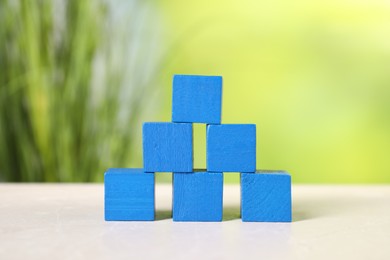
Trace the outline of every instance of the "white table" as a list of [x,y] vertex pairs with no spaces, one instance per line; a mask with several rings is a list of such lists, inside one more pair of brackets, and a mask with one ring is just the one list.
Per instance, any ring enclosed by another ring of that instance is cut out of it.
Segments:
[[152,222],[104,222],[103,217],[103,184],[0,184],[0,259],[143,259],[148,258],[171,259],[277,259],[281,258],[302,259],[390,259],[390,186],[293,186],[293,223],[242,223],[239,217],[239,185],[225,185],[224,194],[225,221],[218,223],[190,223],[174,222],[169,218],[172,194],[170,185],[157,185],[156,192],[157,216],[159,220]]

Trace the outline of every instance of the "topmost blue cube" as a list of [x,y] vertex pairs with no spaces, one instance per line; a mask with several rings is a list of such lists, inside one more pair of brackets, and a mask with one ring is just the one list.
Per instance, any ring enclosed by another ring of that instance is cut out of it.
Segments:
[[222,76],[206,76],[184,75],[175,75],[173,81],[172,119],[172,122],[192,123],[221,124],[222,95]]

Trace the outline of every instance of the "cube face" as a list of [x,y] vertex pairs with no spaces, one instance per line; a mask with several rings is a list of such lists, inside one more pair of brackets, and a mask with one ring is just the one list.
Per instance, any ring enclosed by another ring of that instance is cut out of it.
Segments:
[[197,123],[220,124],[221,120],[222,96],[222,76],[207,76],[185,75],[175,75],[173,81],[173,90],[172,113],[172,122],[184,122]]
[[143,128],[143,150],[144,168],[145,172],[193,172],[193,137],[192,124],[186,123],[144,123]]
[[200,221],[204,222],[209,221],[222,221],[223,203],[223,173],[195,172],[193,173],[174,173],[173,182],[173,221]]
[[213,172],[255,172],[256,168],[256,125],[252,124],[224,124],[220,125],[207,125],[207,170]]
[[249,173],[241,173],[241,217],[243,222],[291,222],[292,218],[291,199],[291,176],[285,172],[279,172],[263,171],[265,172]]
[[105,199],[105,221],[127,221],[131,220],[136,221],[150,221],[155,219],[155,178],[153,173],[146,173],[141,169],[108,169],[104,177]]

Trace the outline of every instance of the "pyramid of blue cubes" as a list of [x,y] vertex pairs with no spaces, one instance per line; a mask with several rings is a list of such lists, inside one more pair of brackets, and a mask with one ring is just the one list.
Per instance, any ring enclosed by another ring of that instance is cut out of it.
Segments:
[[[105,220],[110,221],[151,221],[155,219],[155,172],[173,172],[173,192],[172,215],[173,221],[222,221],[223,213],[223,174],[231,172],[240,172],[241,198],[241,219],[245,222],[291,222],[292,217],[291,208],[291,178],[289,174],[283,171],[256,171],[256,124],[221,124],[222,96],[222,76],[217,76],[174,75],[173,83],[172,122],[148,122],[143,124],[143,153],[144,167],[140,169],[114,168],[108,169],[105,174]],[[207,125],[206,130],[207,170],[193,170],[193,123],[202,123]]]

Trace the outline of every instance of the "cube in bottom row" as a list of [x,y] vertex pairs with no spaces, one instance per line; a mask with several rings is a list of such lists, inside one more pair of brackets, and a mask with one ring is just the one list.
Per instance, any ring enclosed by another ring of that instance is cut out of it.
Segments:
[[154,173],[146,173],[141,169],[108,169],[104,176],[105,198],[105,220],[110,221],[122,221],[137,220],[150,221],[155,219],[155,180]]
[[241,217],[243,222],[291,222],[292,218],[291,199],[291,176],[285,172],[281,171],[259,171],[255,173],[241,173]]
[[174,173],[173,180],[173,221],[200,221],[204,222],[209,221],[213,222],[222,221],[223,203],[223,173],[198,172],[194,172],[192,173]]
[[[109,169],[105,174],[104,180],[105,194],[105,219],[108,221],[115,220],[119,221],[136,220],[150,221],[155,219],[155,182],[154,173],[145,173],[143,169]],[[241,217],[243,222],[291,222],[292,218],[291,205],[291,176],[285,172],[267,171],[262,171],[254,173],[241,173]],[[173,182],[173,221],[221,221],[223,209],[223,173],[207,172],[193,172],[191,173],[174,173]]]

